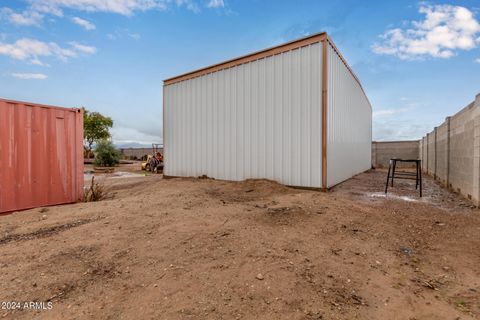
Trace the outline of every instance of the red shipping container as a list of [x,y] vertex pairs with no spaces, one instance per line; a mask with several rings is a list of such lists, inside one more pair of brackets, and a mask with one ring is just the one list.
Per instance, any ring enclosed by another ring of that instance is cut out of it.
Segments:
[[83,113],[81,109],[71,108],[64,108],[0,99],[0,213],[7,212],[43,206],[72,203],[83,199],[83,188],[84,184],[83,169]]

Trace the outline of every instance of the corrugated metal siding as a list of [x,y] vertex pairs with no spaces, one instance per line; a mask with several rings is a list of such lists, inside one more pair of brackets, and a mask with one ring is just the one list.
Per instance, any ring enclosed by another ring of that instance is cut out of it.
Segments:
[[66,109],[50,107],[4,100],[0,100],[0,212],[5,212],[41,206],[73,202],[83,198],[83,115],[79,109]]
[[370,104],[361,87],[330,44],[327,49],[327,71],[328,75],[327,102],[327,186],[331,187],[355,175],[371,168],[372,114]]
[[289,185],[309,187],[321,187],[321,104],[322,46],[320,42],[311,45],[188,80],[169,85],[164,87],[165,147],[165,174],[173,176],[197,176],[206,175],[217,179],[232,180],[242,180],[250,178],[265,178]]

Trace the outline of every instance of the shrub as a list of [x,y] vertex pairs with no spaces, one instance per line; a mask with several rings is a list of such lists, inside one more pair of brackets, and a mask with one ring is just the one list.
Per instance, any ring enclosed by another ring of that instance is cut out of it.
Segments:
[[95,150],[95,156],[94,165],[101,166],[113,166],[119,163],[120,156],[120,152],[116,149],[111,141],[107,140],[102,140],[97,143]]
[[91,202],[100,201],[102,200],[110,197],[109,191],[106,189],[104,185],[99,183],[94,180],[95,177],[93,175],[90,186],[89,188],[85,190],[84,197],[84,202]]

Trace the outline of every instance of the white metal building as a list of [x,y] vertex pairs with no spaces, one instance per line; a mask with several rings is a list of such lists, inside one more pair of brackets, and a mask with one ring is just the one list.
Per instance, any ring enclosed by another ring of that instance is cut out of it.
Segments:
[[165,80],[164,85],[164,156],[166,176],[204,176],[225,180],[242,180],[252,178],[262,178],[274,180],[287,185],[318,188],[329,188],[371,167],[371,131],[372,115],[371,106],[359,81],[326,33],[321,33]]

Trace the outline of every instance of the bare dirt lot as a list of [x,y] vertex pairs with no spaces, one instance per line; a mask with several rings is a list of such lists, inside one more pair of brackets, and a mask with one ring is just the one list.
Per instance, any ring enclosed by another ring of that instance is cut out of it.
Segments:
[[106,180],[114,199],[96,202],[35,209],[0,217],[0,301],[35,301],[52,303],[52,310],[0,310],[0,317],[11,319],[339,319],[480,319],[480,213],[466,201],[442,189],[430,179],[425,179],[425,197],[420,200],[410,182],[398,182],[386,198],[383,194],[385,171],[370,171],[341,184],[328,193],[289,188],[269,181],[224,182],[205,179],[163,179],[159,176]]

